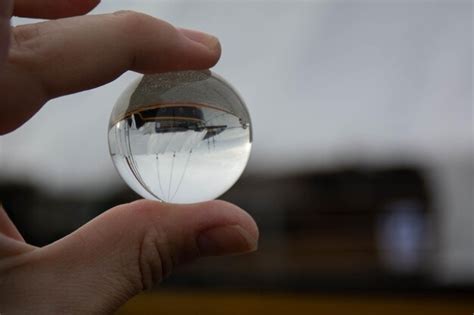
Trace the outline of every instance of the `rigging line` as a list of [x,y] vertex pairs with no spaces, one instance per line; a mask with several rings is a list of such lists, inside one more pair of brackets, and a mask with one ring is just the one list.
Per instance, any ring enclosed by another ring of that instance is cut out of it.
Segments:
[[173,172],[174,168],[174,164],[176,155],[176,152],[173,153],[172,164],[170,174],[169,184],[168,191],[168,202],[170,201],[170,197],[171,187]]
[[184,103],[180,102],[167,102],[167,104],[152,104],[154,105],[140,107],[140,109],[137,109],[129,111],[122,115],[117,115],[116,119],[113,120],[113,124],[115,124],[120,121],[125,119],[130,116],[147,110],[154,109],[164,108],[169,107],[186,106],[190,106],[200,108],[208,108],[212,109],[226,112],[229,114],[234,115],[233,111],[227,110],[226,110],[220,107],[216,107],[208,104],[195,103],[189,102]]
[[162,196],[164,196],[164,191],[162,187],[160,175],[159,166],[159,155],[157,152],[156,157],[156,167],[157,175],[159,186],[160,191]]
[[178,132],[172,132],[171,136],[169,137],[168,142],[165,147],[163,151],[163,152],[167,152],[168,150],[168,149],[172,143],[172,141],[177,133]]
[[174,199],[182,183],[184,176],[186,172],[189,161],[192,153],[192,148],[189,152],[189,154],[184,167],[183,172],[181,176],[180,180],[175,191],[175,192],[170,200],[170,202]]
[[135,159],[133,158],[132,149],[130,141],[130,130],[128,124],[125,124],[126,127],[124,133],[124,138],[127,148],[127,155],[125,155],[125,160],[126,158],[127,163],[132,171],[132,173],[137,181],[141,184],[144,189],[154,197],[158,199],[160,199],[159,197],[155,195],[144,181],[139,172],[136,163]]
[[[168,141],[163,151],[164,152],[166,153],[170,147],[172,143],[172,142],[175,137],[177,133],[175,132],[174,131],[168,139]],[[170,189],[169,187],[167,194],[167,197],[169,201],[170,192]],[[171,185],[171,176],[170,174],[169,185],[170,187]],[[172,162],[173,164],[174,162],[174,157]],[[163,197],[165,197],[165,195],[163,192]],[[175,155],[175,151],[174,154],[172,155]],[[172,173],[172,170],[171,171]]]

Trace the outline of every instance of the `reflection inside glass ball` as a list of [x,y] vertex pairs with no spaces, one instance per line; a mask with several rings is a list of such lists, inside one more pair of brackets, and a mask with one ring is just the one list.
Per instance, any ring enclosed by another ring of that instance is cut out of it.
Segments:
[[114,108],[110,120],[108,137],[111,157],[120,175],[133,190],[145,198],[159,200],[172,203],[192,203],[214,199],[229,189],[240,177],[247,163],[251,151],[252,133],[249,113],[244,103],[235,90],[219,76],[208,71],[185,71],[143,76],[135,82],[121,95]]

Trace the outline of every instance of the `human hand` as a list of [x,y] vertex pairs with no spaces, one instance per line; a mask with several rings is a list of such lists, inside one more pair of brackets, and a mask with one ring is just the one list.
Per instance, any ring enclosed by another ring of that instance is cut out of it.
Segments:
[[[118,206],[105,212],[68,236],[50,245],[40,248],[27,244],[0,206],[0,314],[29,313],[91,314],[112,312],[137,293],[158,283],[178,265],[203,256],[231,254],[256,250],[259,232],[252,218],[238,207],[222,201],[214,201],[191,205],[174,205],[143,200]],[[167,23],[142,14],[127,12],[95,16],[66,17],[84,14],[98,4],[99,0],[15,0],[2,0],[0,7],[0,135],[14,130],[31,117],[51,98],[96,87],[111,81],[127,70],[149,73],[185,69],[201,69],[213,66],[220,57],[220,46],[216,38],[195,31],[178,30]],[[58,19],[10,29],[9,19],[12,13],[16,15]]]

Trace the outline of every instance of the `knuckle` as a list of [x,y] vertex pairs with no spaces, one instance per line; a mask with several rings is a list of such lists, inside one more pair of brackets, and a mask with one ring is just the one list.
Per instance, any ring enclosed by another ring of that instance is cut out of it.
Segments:
[[139,290],[145,290],[150,289],[170,275],[175,266],[191,261],[198,257],[199,253],[197,249],[193,247],[194,242],[194,238],[183,235],[177,235],[169,230],[172,217],[172,211],[177,210],[170,206],[156,201],[146,200],[139,200],[122,206],[123,210],[127,212],[127,222],[134,222],[134,230],[139,232],[137,233],[134,240],[135,253],[130,263],[133,264],[133,277],[132,281]]
[[134,14],[138,13],[138,12],[131,10],[119,10],[112,13],[112,14],[116,16],[121,16],[125,15]]
[[11,46],[9,60],[14,63],[20,63],[25,67],[32,67],[42,65],[54,60],[61,55],[61,49],[51,49],[50,45],[47,44],[50,37],[58,37],[63,40],[67,39],[61,36],[61,32],[57,32],[57,30],[61,30],[63,25],[58,21],[50,21],[47,23],[37,23],[17,26],[12,29]]
[[136,32],[145,27],[149,25],[154,19],[154,18],[148,15],[134,11],[128,10],[118,11],[113,13],[114,16],[119,19],[120,23],[122,24],[125,29],[131,32]]
[[174,260],[165,234],[163,230],[151,224],[149,224],[144,233],[141,240],[137,259],[137,263],[140,271],[140,280],[141,288],[145,290],[151,289],[172,273],[174,265]]
[[38,24],[30,24],[28,25],[23,25],[12,28],[11,45],[11,52],[16,53],[34,52],[39,51],[42,46],[41,40],[38,40],[41,36],[40,28]]
[[140,216],[144,223],[148,223],[152,221],[156,221],[156,219],[162,216],[166,215],[167,207],[162,202],[144,199],[136,200],[128,204],[122,206],[128,209],[132,209],[135,216]]
[[133,216],[132,220],[138,225],[137,230],[140,233],[137,235],[138,241],[136,254],[134,262],[138,270],[139,279],[136,279],[141,290],[151,289],[155,285],[159,283],[171,273],[175,264],[172,248],[169,238],[163,226],[167,212],[167,208],[160,203],[155,201],[145,200],[138,200],[125,206],[129,215]]
[[14,44],[18,45],[23,43],[26,42],[31,39],[39,36],[39,28],[38,24],[26,24],[28,25],[23,25],[17,26],[12,29],[13,39]]

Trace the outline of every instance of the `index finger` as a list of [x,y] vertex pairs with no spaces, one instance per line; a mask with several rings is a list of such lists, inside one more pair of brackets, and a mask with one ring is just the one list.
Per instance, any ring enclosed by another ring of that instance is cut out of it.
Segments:
[[12,131],[34,114],[48,99],[100,86],[113,80],[127,70],[131,70],[143,73],[153,73],[177,70],[207,69],[215,64],[220,56],[220,46],[217,38],[196,31],[180,30],[165,22],[146,15],[133,12],[121,12],[113,14],[76,17],[23,26],[14,29],[7,71],[0,73],[0,91],[3,100],[0,109],[0,134]]

